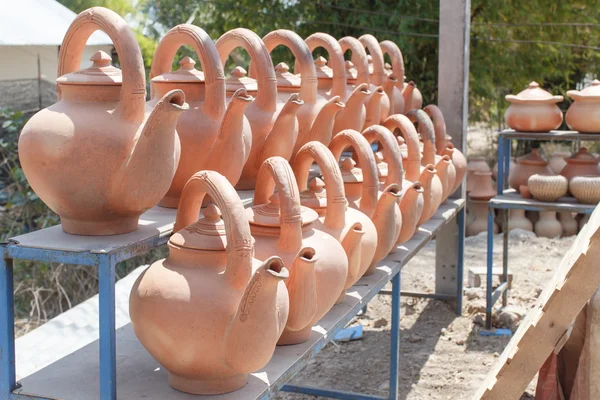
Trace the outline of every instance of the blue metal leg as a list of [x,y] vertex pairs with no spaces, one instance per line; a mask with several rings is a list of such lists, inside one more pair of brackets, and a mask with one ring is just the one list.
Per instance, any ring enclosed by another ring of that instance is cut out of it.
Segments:
[[494,214],[494,210],[492,207],[488,207],[487,239],[487,263],[486,286],[486,329],[491,329],[492,319],[491,317],[493,304],[492,303],[492,288],[493,266],[493,232]]
[[100,400],[116,400],[116,346],[115,323],[115,269],[116,263],[110,255],[100,257],[98,268],[99,280],[100,336]]
[[[501,283],[508,281],[508,246],[509,242],[508,227],[508,210],[502,209],[503,217],[503,270],[502,279]],[[502,303],[503,307],[507,306],[508,289],[503,292]]]
[[16,388],[15,369],[14,319],[14,301],[13,278],[13,260],[4,258],[4,247],[1,247],[0,260],[0,326],[4,326],[0,330],[0,398],[4,399],[9,398],[10,394]]
[[457,315],[462,315],[463,286],[464,262],[464,249],[465,227],[465,216],[466,212],[464,206],[459,212],[457,217],[458,221],[458,234],[457,269],[457,286],[456,311]]
[[511,139],[507,138],[505,139],[504,140],[504,148],[505,146],[504,153],[504,174],[503,189],[507,188],[508,174],[510,170],[511,148],[511,143],[512,143]]
[[398,379],[399,357],[400,324],[400,290],[401,282],[400,278],[401,272],[398,272],[392,279],[392,307],[391,316],[392,320],[391,327],[391,339],[390,362],[389,400],[397,400],[398,396]]
[[504,163],[505,156],[504,151],[505,153],[505,140],[501,134],[498,139],[498,153],[497,168],[498,168],[496,177],[497,181],[497,194],[500,195],[503,193],[504,180],[505,168],[505,161]]

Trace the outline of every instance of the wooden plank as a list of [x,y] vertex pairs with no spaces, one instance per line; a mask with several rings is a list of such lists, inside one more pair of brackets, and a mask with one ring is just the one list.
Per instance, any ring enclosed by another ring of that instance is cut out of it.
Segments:
[[549,355],[554,349],[575,318],[600,285],[600,275],[597,271],[597,261],[600,256],[600,208],[597,207],[591,216],[588,225],[580,232],[571,248],[564,257],[554,275],[540,296],[537,302],[505,349],[499,360],[473,398],[490,400],[495,399],[518,399],[521,395]]

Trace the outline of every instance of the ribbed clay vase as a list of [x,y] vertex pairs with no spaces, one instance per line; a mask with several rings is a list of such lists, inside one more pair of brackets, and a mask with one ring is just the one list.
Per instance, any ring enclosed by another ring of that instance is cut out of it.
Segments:
[[548,165],[548,161],[540,154],[538,149],[534,148],[530,154],[517,158],[517,162],[512,174],[510,176],[508,181],[510,186],[514,189],[520,191],[520,186],[527,186],[527,183],[530,176],[536,174],[551,174],[552,172]]
[[509,231],[515,229],[520,229],[532,232],[533,230],[533,225],[531,221],[525,216],[525,210],[511,209],[509,212],[508,227]]
[[559,220],[560,224],[561,222],[562,228],[562,237],[567,237],[576,235],[578,230],[578,226],[577,222],[573,216],[571,212],[558,212]]
[[[487,232],[487,224],[488,202],[487,200],[479,201],[481,200],[473,200],[469,199],[468,201],[470,204],[469,210],[473,210],[473,218],[466,228],[466,236],[474,236],[482,232]],[[499,230],[497,225],[494,221],[493,233],[498,233]]]
[[580,203],[589,204],[597,204],[600,200],[600,177],[596,176],[575,176],[570,180],[569,187],[570,191],[573,195]]
[[568,181],[564,176],[549,174],[534,174],[528,178],[528,190],[535,199],[546,202],[554,202],[561,197],[566,195],[568,190]]
[[540,237],[555,238],[559,237],[562,233],[562,226],[556,217],[556,211],[540,211],[539,220],[535,224],[535,231],[536,235]]

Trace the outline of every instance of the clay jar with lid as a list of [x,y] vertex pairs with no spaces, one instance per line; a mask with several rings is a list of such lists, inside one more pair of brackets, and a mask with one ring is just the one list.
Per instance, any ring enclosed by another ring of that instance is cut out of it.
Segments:
[[[181,156],[175,176],[167,193],[159,204],[165,207],[176,208],[179,202],[179,196],[189,178],[199,170],[214,170],[224,175],[234,185],[238,182],[242,169],[250,154],[251,134],[249,122],[244,115],[245,108],[255,100],[242,87],[234,95],[226,108],[225,78],[219,55],[213,41],[202,29],[190,24],[182,24],[173,28],[162,38],[157,47],[150,72],[152,98],[147,105],[153,109],[161,97],[170,90],[179,89],[184,91],[190,110],[178,119],[177,130],[181,143]],[[178,70],[171,72],[172,61],[178,49],[185,44],[194,48],[202,66],[202,72],[195,69],[195,61],[188,56],[180,60]],[[221,155],[228,154],[236,163]]]
[[[58,54],[57,102],[33,115],[21,130],[18,145],[19,159],[26,178],[34,191],[45,204],[60,216],[63,230],[68,233],[82,235],[114,235],[136,231],[141,214],[158,203],[168,190],[176,171],[180,156],[180,142],[175,128],[180,114],[189,108],[182,90],[173,90],[165,93],[154,105],[152,110],[146,108],[146,83],[142,57],[135,35],[124,20],[114,12],[102,7],[94,7],[80,13],[68,28]],[[92,55],[93,66],[78,71],[86,41],[93,32],[100,29],[110,36],[118,54],[122,71],[112,65],[110,55],[100,51]]]
[[[155,262],[138,277],[131,290],[129,307],[133,330],[144,347],[168,372],[169,384],[176,389],[184,392],[203,395],[227,393],[238,389],[246,384],[249,374],[265,366],[271,358],[288,318],[289,306],[288,294],[284,281],[290,275],[279,257],[267,257],[262,261],[253,258],[254,249],[249,225],[245,218],[243,205],[238,195],[226,178],[215,171],[201,171],[191,177],[182,192],[173,235],[168,241],[169,253],[167,258]],[[205,209],[201,219],[197,220],[204,195],[209,195],[213,203]],[[312,267],[293,265],[299,269]]]
[[566,113],[566,124],[572,129],[584,133],[600,133],[600,81],[595,79],[588,87],[580,91],[574,90],[567,91],[567,95],[573,99],[573,101]]
[[317,212],[301,205],[299,190],[291,167],[286,160],[280,157],[271,157],[264,162],[259,171],[253,206],[245,210],[254,240],[255,257],[261,261],[276,253],[290,268],[290,279],[286,281],[290,302],[290,314],[283,333],[278,344],[295,344],[305,342],[310,337],[312,328],[333,306],[344,289],[348,272],[348,259],[341,243],[331,235],[316,228],[318,217]]
[[574,176],[600,176],[600,167],[598,164],[598,159],[586,150],[588,149],[582,146],[579,151],[571,156],[572,157],[565,158],[567,165],[562,169],[560,174],[565,177],[570,181]]
[[467,193],[473,190],[474,186],[473,174],[476,172],[485,172],[483,173],[492,172],[485,158],[486,157],[476,156],[470,158],[467,164],[467,178],[466,189]]
[[[296,155],[293,165],[293,169],[297,180],[300,193],[301,204],[314,210],[319,214],[319,218],[315,221],[315,227],[320,230],[329,234],[341,243],[348,259],[348,276],[339,300],[343,300],[346,290],[355,284],[366,271],[373,259],[377,245],[377,230],[370,218],[360,211],[347,206],[342,175],[337,161],[327,147],[321,143],[313,141],[302,146]],[[309,173],[313,160],[318,164],[323,177],[324,181],[317,177],[313,178],[308,186]]]
[[504,115],[506,124],[511,128],[517,131],[528,132],[546,132],[559,128],[563,120],[563,113],[556,104],[564,100],[563,96],[555,96],[541,88],[537,82],[531,82],[526,89],[515,95],[509,95],[505,96],[506,100],[511,103]]
[[475,171],[472,175],[472,181],[473,189],[469,192],[469,197],[474,200],[489,200],[495,196],[497,192],[493,185],[492,174],[491,172],[485,172]]
[[546,159],[540,154],[538,149],[534,148],[530,154],[517,158],[514,169],[509,177],[509,186],[518,191],[520,191],[520,186],[527,186],[527,184],[529,177],[535,174],[553,174]]

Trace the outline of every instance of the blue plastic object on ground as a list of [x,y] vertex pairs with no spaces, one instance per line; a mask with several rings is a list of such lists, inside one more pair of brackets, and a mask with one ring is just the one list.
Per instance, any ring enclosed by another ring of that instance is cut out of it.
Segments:
[[480,331],[480,335],[483,336],[511,336],[513,332],[509,329],[496,329],[494,330],[488,330]]
[[342,342],[356,340],[363,338],[363,327],[360,323],[359,325],[354,326],[343,329],[335,335],[334,340]]

